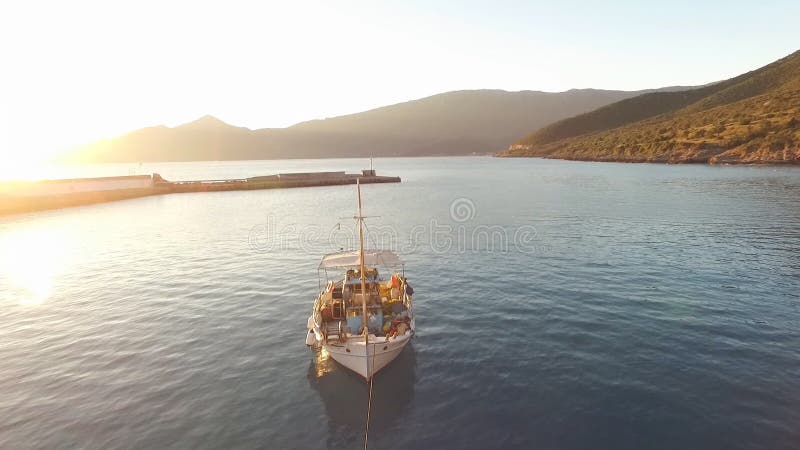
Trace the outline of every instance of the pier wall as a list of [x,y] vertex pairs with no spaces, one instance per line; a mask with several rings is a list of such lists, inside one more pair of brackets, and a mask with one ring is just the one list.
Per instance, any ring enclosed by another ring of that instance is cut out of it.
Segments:
[[367,174],[348,174],[344,172],[317,172],[315,173],[293,173],[254,177],[242,179],[187,181],[167,181],[157,174],[150,175],[37,181],[33,182],[14,182],[0,183],[0,215],[20,213],[114,201],[147,196],[180,193],[291,188],[353,184],[359,181],[363,184],[401,182],[400,177],[382,176],[374,175],[374,172]]

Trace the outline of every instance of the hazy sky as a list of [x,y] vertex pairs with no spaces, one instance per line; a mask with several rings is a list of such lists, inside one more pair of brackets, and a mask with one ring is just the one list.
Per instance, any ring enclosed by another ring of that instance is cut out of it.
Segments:
[[175,125],[209,113],[233,124],[253,128],[285,126],[305,120],[355,112],[451,90],[486,88],[557,91],[587,87],[630,90],[671,85],[694,85],[727,78],[763,65],[800,48],[800,1],[641,2],[637,1],[596,2],[552,1],[541,2],[327,1],[217,1],[60,1],[10,0],[0,4],[0,157],[21,152],[34,159],[73,145],[159,123]]

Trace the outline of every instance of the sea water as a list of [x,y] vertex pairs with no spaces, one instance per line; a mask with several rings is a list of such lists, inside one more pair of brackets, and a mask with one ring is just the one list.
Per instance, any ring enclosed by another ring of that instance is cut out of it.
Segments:
[[[368,218],[368,245],[394,249],[406,259],[405,273],[415,292],[417,334],[410,346],[375,378],[370,435],[371,448],[733,449],[738,448],[796,449],[800,444],[800,169],[788,167],[728,167],[615,164],[469,157],[453,158],[375,159],[378,174],[402,176],[402,184],[363,185],[364,211]],[[323,354],[305,347],[306,321],[319,288],[317,265],[322,255],[354,246],[355,186],[176,194],[0,218],[0,448],[361,448],[369,386]],[[62,169],[58,176],[91,176],[157,172],[167,179],[215,179],[297,171],[366,169],[368,160],[304,160],[73,166]]]

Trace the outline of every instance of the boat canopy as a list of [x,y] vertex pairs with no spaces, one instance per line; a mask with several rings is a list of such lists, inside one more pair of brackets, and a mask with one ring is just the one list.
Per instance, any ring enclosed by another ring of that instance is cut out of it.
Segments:
[[[323,269],[349,267],[355,267],[360,265],[360,258],[359,251],[349,251],[330,254],[324,256],[318,268]],[[372,266],[395,267],[404,264],[397,254],[388,250],[365,250],[365,266]]]

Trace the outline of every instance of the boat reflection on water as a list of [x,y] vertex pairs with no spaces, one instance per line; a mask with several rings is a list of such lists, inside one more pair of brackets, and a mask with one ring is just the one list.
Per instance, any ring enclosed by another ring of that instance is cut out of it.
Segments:
[[[318,392],[327,413],[329,425],[328,447],[353,446],[354,440],[363,439],[369,392],[369,383],[364,383],[363,378],[345,368],[333,360],[323,349],[314,351],[314,358],[310,364],[307,377],[311,388]],[[415,381],[416,357],[413,346],[407,346],[390,365],[376,375],[373,384],[373,394],[370,425],[370,441],[396,426],[409,407],[413,398]]]

